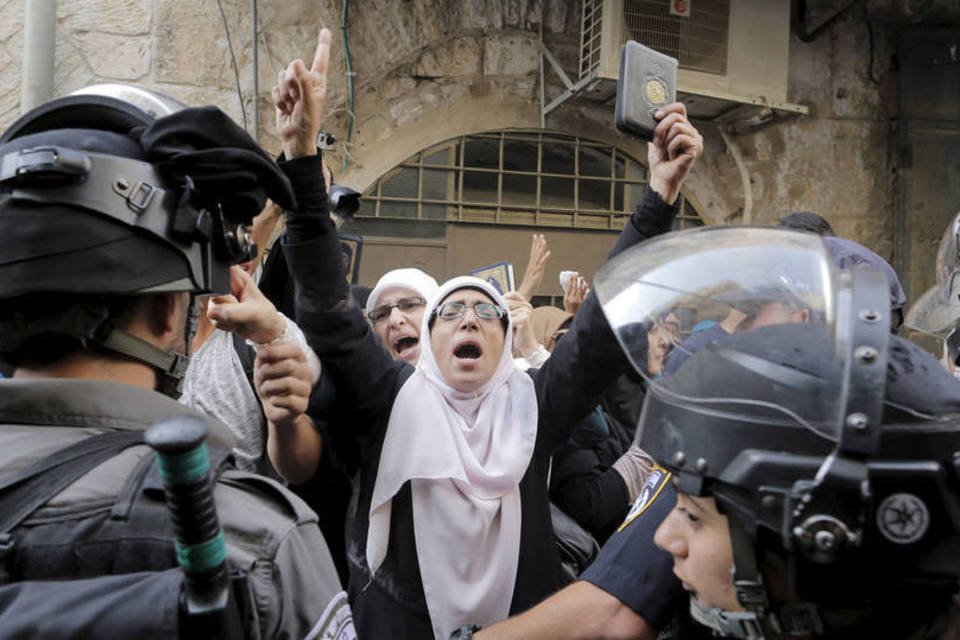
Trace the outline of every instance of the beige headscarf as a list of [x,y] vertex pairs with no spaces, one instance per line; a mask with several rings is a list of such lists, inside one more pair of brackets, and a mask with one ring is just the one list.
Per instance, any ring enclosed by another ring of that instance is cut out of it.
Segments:
[[530,320],[534,335],[539,343],[551,351],[554,345],[550,343],[555,334],[562,325],[573,317],[573,314],[553,306],[544,306],[533,309]]

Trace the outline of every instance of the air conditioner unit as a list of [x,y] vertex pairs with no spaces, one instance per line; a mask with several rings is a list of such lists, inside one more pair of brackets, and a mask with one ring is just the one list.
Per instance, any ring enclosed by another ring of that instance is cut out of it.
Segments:
[[[543,108],[545,115],[573,96],[610,104],[615,98],[621,45],[628,40],[633,40],[679,59],[678,91],[692,117],[727,124],[757,124],[771,120],[778,115],[808,113],[805,106],[787,102],[787,84],[790,35],[790,0],[582,0],[582,10],[579,79],[575,84],[558,71],[568,90]],[[544,54],[556,70],[555,61],[544,46]]]

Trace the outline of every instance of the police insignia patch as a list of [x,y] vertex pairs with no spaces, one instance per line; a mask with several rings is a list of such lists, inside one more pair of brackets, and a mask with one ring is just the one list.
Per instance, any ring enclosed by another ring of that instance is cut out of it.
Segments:
[[929,510],[924,502],[918,497],[908,493],[895,493],[884,499],[877,510],[876,515],[877,527],[886,539],[896,544],[911,544],[921,539],[928,529],[930,522]]
[[634,520],[645,512],[649,507],[655,501],[669,481],[672,474],[663,467],[655,466],[645,483],[623,522],[618,529],[618,532],[623,530]]

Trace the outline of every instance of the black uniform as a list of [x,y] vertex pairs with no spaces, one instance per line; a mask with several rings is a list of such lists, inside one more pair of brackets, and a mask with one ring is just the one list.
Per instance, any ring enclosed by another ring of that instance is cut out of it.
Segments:
[[676,504],[676,493],[672,483],[672,474],[658,466],[644,486],[623,523],[602,548],[596,560],[580,577],[618,599],[652,626],[660,630],[670,629],[672,638],[709,638],[711,633],[689,621],[689,597],[674,574],[672,556],[654,544],[654,536],[657,529]]

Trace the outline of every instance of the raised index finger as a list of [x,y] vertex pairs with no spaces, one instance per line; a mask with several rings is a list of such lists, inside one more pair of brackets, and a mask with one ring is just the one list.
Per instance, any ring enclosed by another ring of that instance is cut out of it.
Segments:
[[331,37],[331,33],[328,28],[324,28],[320,31],[313,61],[311,67],[311,71],[321,74],[326,74],[329,60]]

